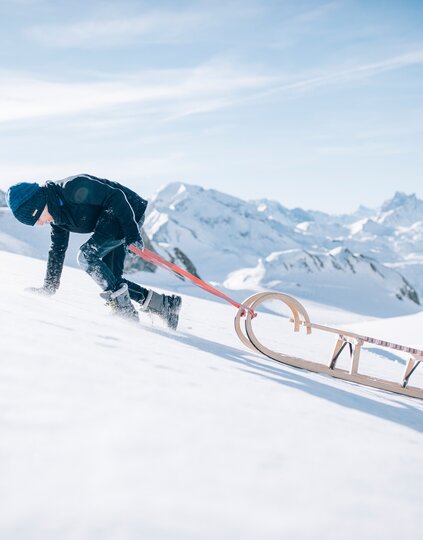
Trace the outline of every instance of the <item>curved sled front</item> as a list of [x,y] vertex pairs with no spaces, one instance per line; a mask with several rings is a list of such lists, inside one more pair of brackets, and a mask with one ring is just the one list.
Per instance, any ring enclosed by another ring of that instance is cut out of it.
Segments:
[[[423,388],[409,386],[409,379],[423,360],[423,351],[351,332],[317,324],[311,322],[306,310],[298,300],[285,294],[273,292],[256,293],[250,297],[242,304],[243,308],[239,309],[235,318],[235,329],[242,343],[254,351],[258,351],[267,357],[280,363],[363,385],[413,397],[423,399]],[[299,332],[302,326],[309,335],[313,329],[336,334],[338,338],[331,358],[327,365],[290,356],[271,350],[259,341],[253,329],[251,311],[255,311],[258,306],[267,300],[278,300],[290,308],[294,332]],[[401,381],[398,383],[380,378],[376,378],[359,372],[360,353],[364,343],[371,343],[381,347],[409,353],[410,357]],[[341,369],[335,366],[340,355],[347,345],[350,351],[351,361],[350,370]],[[244,316],[245,329],[242,329],[241,320]],[[247,314],[244,308],[250,308]]]

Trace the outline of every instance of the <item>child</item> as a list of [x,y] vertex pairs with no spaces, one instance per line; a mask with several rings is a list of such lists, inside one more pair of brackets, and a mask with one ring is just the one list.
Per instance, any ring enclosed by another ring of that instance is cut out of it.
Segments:
[[21,222],[30,226],[51,224],[51,246],[48,256],[47,269],[43,287],[31,289],[35,292],[50,295],[55,293],[59,286],[70,233],[93,233],[89,240],[82,245],[78,254],[78,263],[96,282],[104,290],[100,295],[115,313],[126,318],[138,320],[138,313],[130,300],[137,302],[141,310],[158,315],[171,329],[176,329],[181,305],[181,298],[175,295],[169,296],[155,292],[123,278],[124,262],[128,247],[132,245],[142,250],[143,242],[140,232],[148,202],[124,185],[85,174],[81,174],[58,181],[47,181],[43,187],[36,183],[19,183],[10,187],[7,193],[7,203],[15,217]]

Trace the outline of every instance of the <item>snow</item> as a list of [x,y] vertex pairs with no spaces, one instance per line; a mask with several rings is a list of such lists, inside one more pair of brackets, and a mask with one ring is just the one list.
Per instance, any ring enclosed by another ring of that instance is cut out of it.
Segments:
[[[143,275],[143,279],[161,287],[183,291],[183,308],[179,332],[173,334],[145,317],[138,326],[109,316],[91,279],[82,272],[65,266],[61,289],[54,298],[35,297],[23,289],[42,283],[45,262],[0,251],[0,316],[2,332],[0,343],[0,537],[10,540],[69,539],[262,539],[391,539],[420,537],[423,494],[423,401],[375,390],[276,364],[242,347],[233,329],[234,309],[165,274]],[[395,339],[421,347],[422,313],[382,321],[305,301],[305,305],[314,322],[333,320],[363,331],[395,331]],[[291,347],[318,361],[328,356],[334,337],[320,334],[304,337],[281,331],[282,318],[269,312],[260,314],[256,321],[271,346]],[[373,346],[368,360],[390,373],[392,367],[403,369],[401,355],[382,357]],[[423,382],[417,369],[415,383]]]
[[[335,306],[352,310],[358,313],[383,317],[389,315],[403,315],[421,311],[421,306],[415,303],[415,294],[399,273],[379,264],[375,260],[362,256],[355,256],[348,249],[337,247],[324,254],[314,253],[298,249],[275,252],[264,259],[259,259],[256,268],[246,268],[230,273],[223,285],[230,289],[248,288],[257,291],[264,289],[271,289]],[[328,275],[332,277],[328,283]]]
[[[389,316],[415,311],[418,295],[423,296],[423,283],[420,277],[422,265],[423,227],[422,217],[423,203],[415,195],[395,194],[391,201],[387,201],[378,209],[373,210],[362,207],[355,213],[343,216],[333,216],[319,212],[285,208],[280,203],[266,199],[246,201],[218,192],[183,183],[172,183],[159,190],[150,203],[145,228],[156,250],[168,257],[179,248],[190,259],[202,277],[208,280],[215,280],[229,287],[234,283],[234,272],[240,272],[243,276],[276,253],[284,252],[311,253],[322,259],[329,258],[334,248],[346,249],[356,261],[372,258],[378,263],[381,279],[375,286],[368,264],[353,265],[357,274],[352,281],[350,272],[345,272],[343,264],[337,265],[335,280],[331,264],[316,269],[300,260],[297,265],[289,261],[280,261],[279,274],[280,290],[285,290],[292,281],[302,287],[301,294],[309,299],[322,301],[309,286],[310,279],[319,282],[331,304],[337,299],[339,306],[355,309],[351,302],[361,292],[370,300],[368,313],[381,315],[383,306]],[[269,288],[267,271],[255,287]],[[284,262],[292,267],[293,277],[284,271]],[[413,289],[404,302],[403,287]],[[414,253],[417,266],[408,259],[410,253]],[[383,305],[386,296],[392,299],[391,305]],[[364,304],[361,298],[357,303],[363,308]],[[217,255],[210,259],[210,253]],[[255,270],[256,277],[261,273]]]

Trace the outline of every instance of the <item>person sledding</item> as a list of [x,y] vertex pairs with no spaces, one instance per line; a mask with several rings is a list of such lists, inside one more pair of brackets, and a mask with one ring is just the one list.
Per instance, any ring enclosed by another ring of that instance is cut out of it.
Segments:
[[68,246],[70,233],[93,233],[89,240],[82,245],[78,253],[78,263],[94,280],[103,289],[100,295],[115,313],[126,318],[138,320],[138,313],[131,301],[137,302],[141,311],[148,312],[159,316],[171,329],[177,329],[181,300],[180,296],[160,294],[123,278],[124,263],[128,248],[132,245],[141,250],[144,246],[140,230],[144,221],[147,201],[125,186],[118,183],[86,174],[80,174],[57,181],[47,181],[42,187],[37,183],[22,182],[9,187],[6,198],[7,203],[16,219],[29,226],[51,224],[51,244],[48,256],[47,268],[43,287],[31,289],[41,294],[53,295],[59,287],[66,251]]

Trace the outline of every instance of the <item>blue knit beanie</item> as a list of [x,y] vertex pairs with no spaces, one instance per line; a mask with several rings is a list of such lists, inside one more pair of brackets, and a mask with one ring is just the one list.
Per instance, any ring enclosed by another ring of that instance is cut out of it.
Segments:
[[16,219],[25,224],[33,226],[37,221],[41,215],[46,205],[46,197],[45,188],[40,187],[37,183],[30,183],[22,182],[14,185],[9,188],[6,197],[7,203]]

